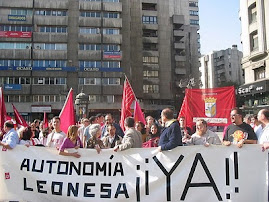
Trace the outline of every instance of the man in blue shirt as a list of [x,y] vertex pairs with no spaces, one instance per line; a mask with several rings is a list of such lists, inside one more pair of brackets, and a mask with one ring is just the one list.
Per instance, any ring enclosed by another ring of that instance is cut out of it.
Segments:
[[4,136],[2,141],[0,141],[0,145],[6,148],[7,149],[11,149],[15,148],[16,144],[20,143],[19,142],[19,137],[17,133],[14,129],[14,123],[13,125],[12,121],[6,121],[4,124],[4,130],[6,133]]
[[178,146],[182,146],[182,138],[181,131],[179,123],[176,119],[173,119],[173,112],[171,109],[167,108],[165,110],[164,108],[161,114],[162,123],[164,127],[160,136],[159,145],[158,150],[161,151],[170,150]]

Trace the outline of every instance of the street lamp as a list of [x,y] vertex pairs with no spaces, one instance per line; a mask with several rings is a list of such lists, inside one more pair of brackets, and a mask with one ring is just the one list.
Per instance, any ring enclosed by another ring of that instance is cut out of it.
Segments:
[[83,93],[83,90],[82,88],[81,93],[78,94],[75,99],[75,105],[77,106],[78,110],[75,110],[79,112],[79,119],[84,118],[86,118],[88,115],[88,109],[89,99],[89,95],[85,95],[87,94]]

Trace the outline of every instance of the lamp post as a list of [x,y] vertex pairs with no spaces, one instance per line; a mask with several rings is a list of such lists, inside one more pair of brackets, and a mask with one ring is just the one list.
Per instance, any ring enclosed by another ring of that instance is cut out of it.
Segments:
[[81,93],[78,94],[75,99],[75,105],[76,105],[78,110],[75,110],[79,113],[78,115],[79,119],[84,118],[86,118],[88,115],[88,111],[89,99],[89,95],[85,95],[87,94],[83,93],[83,90],[82,88]]

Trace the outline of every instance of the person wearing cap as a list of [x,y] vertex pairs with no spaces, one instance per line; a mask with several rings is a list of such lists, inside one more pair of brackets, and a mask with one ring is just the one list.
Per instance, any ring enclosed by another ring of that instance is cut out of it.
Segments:
[[0,145],[7,149],[11,149],[15,148],[16,145],[19,144],[19,137],[17,133],[14,129],[14,123],[13,125],[12,121],[6,121],[4,124],[4,131],[7,133],[3,136],[3,140],[1,142],[0,140]]

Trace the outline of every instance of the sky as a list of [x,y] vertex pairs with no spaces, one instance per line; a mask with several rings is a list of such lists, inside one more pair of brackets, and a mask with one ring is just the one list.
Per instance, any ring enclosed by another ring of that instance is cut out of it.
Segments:
[[239,0],[199,0],[199,13],[200,27],[199,34],[200,32],[201,54],[208,54],[214,50],[216,51],[225,49],[230,48],[234,45],[237,45],[239,50],[242,51],[242,46],[240,40],[241,28],[241,24],[239,18]]

